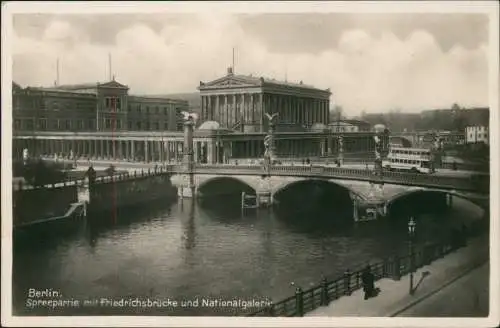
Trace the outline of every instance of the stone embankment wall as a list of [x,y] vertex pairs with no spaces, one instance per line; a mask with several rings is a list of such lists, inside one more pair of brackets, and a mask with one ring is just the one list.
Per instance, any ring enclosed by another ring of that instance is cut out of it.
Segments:
[[13,226],[29,223],[31,221],[58,216],[64,215],[72,203],[78,202],[77,188],[74,184],[69,186],[64,186],[49,188],[42,187],[42,188],[27,189],[13,190]]
[[121,175],[103,183],[96,182],[90,185],[90,196],[88,209],[89,213],[93,213],[107,211],[111,211],[116,208],[135,206],[153,201],[159,200],[170,197],[175,197],[176,193],[176,188],[172,185],[169,174],[146,174],[136,176],[130,175]]

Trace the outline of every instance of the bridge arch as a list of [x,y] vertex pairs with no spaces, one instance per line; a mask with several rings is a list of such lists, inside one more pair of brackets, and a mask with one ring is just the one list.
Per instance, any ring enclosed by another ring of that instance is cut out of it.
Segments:
[[273,187],[272,194],[277,195],[282,192],[301,183],[316,182],[328,184],[339,187],[344,189],[354,196],[355,196],[361,199],[365,199],[365,195],[350,187],[336,181],[318,178],[296,178],[292,180],[287,180],[277,184]]
[[[476,206],[486,211],[489,206],[489,197],[482,197],[478,195],[469,195],[465,194],[452,190],[429,189],[423,188],[413,188],[396,194],[392,196],[386,200],[386,206],[389,216],[390,214],[392,205],[393,205],[398,201],[404,198],[412,195],[423,194],[438,194],[446,197],[451,196],[463,199]],[[446,202],[448,201],[445,197],[444,200]]]
[[300,221],[323,222],[329,222],[332,224],[352,223],[355,213],[354,209],[356,203],[354,199],[361,195],[354,195],[353,190],[342,184],[326,179],[303,178],[281,183],[274,188],[273,193],[273,200],[278,209],[278,215],[289,221],[299,220]]
[[225,175],[223,176],[213,176],[208,178],[201,181],[197,184],[197,192],[200,196],[205,195],[215,195],[232,194],[243,191],[255,193],[258,187],[254,181],[251,181],[254,179],[247,179],[243,177]]
[[437,193],[444,194],[448,194],[468,201],[484,209],[489,203],[489,197],[482,197],[478,195],[471,195],[465,194],[452,190],[429,189],[423,188],[413,188],[399,193],[394,195],[388,199],[387,198],[386,204],[389,205],[400,198],[419,192]]

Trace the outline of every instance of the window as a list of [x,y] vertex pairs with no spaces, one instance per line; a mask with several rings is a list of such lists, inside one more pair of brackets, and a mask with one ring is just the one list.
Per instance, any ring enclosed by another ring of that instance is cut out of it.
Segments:
[[150,122],[146,122],[146,129],[147,131],[151,130],[151,127]]
[[19,119],[15,119],[14,122],[14,129],[18,129],[17,130],[21,129],[21,120]]
[[121,110],[121,98],[117,97],[113,99],[117,100],[116,101],[116,110],[119,111]]
[[142,121],[141,123],[140,121],[136,123],[137,129],[138,130],[142,130]]
[[52,107],[53,110],[55,111],[59,111],[59,104],[57,102],[53,102]]
[[159,122],[154,122],[154,130],[159,130]]
[[43,118],[39,120],[38,124],[38,128],[41,130],[46,130],[47,128],[47,120],[44,118]]
[[129,103],[128,108],[129,113],[132,109],[132,107]]
[[56,120],[52,121],[52,129],[55,130],[59,130],[59,119],[54,119]]
[[121,129],[121,124],[122,126],[121,121],[119,118],[117,121],[116,119],[116,127],[117,129]]
[[166,120],[164,123],[164,130],[168,130],[168,123]]
[[105,119],[105,128],[107,129],[111,128],[111,120],[109,119]]
[[132,130],[132,121],[129,121],[127,122],[128,130]]
[[33,119],[26,119],[26,126],[27,130],[33,130],[34,128],[34,124]]
[[89,119],[88,122],[88,128],[91,130],[95,129],[95,120],[93,119]]
[[168,111],[167,107],[164,107],[164,114],[167,115]]
[[159,114],[159,108],[157,105],[155,108],[155,113],[158,114]]
[[110,108],[111,106],[111,102],[109,97],[106,97],[105,100],[105,106],[106,108]]
[[65,121],[65,126],[64,126],[66,130],[70,130],[71,128],[71,120],[67,119]]
[[77,121],[77,128],[80,130],[84,130],[84,121],[80,119]]
[[137,105],[136,110],[139,114],[141,111],[141,105]]
[[149,106],[146,106],[146,113],[149,113]]

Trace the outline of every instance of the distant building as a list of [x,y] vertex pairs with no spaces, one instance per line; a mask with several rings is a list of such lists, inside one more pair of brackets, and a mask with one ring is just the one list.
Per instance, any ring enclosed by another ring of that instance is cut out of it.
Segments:
[[14,82],[12,90],[14,131],[114,131],[124,131],[128,130],[145,131],[157,130],[178,131],[182,130],[182,117],[181,112],[189,109],[187,101],[165,98],[129,95],[127,86],[113,80],[105,83],[92,83],[73,85],[62,85],[50,87],[29,87],[23,88]]
[[399,136],[390,136],[389,138],[389,142],[391,147],[410,148],[412,147],[412,142],[407,139],[403,137]]
[[360,120],[355,120],[346,119],[342,120],[336,121],[330,123],[329,126],[333,133],[334,132],[363,132],[370,131],[371,126],[368,122]]
[[488,126],[481,125],[483,126],[467,126],[465,132],[465,141],[467,144],[476,143],[480,143],[489,144],[489,130]]

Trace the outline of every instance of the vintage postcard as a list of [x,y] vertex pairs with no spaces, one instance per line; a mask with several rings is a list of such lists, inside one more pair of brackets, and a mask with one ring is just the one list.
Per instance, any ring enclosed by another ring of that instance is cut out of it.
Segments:
[[2,326],[334,326],[491,327],[499,325],[498,226],[498,137],[499,5],[492,2],[114,2],[6,2],[2,9]]

